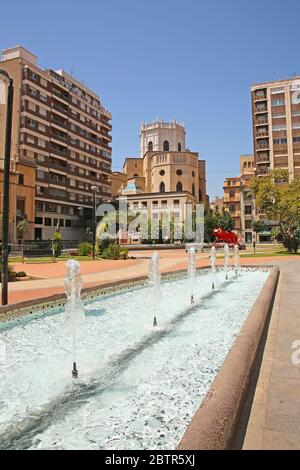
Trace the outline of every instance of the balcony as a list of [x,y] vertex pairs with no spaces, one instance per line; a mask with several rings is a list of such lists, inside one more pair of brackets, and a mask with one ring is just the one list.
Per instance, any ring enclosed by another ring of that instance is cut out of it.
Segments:
[[266,163],[264,164],[269,164],[270,162],[270,158],[267,156],[263,157],[257,157],[256,162],[257,164]]
[[63,128],[67,129],[67,122],[61,121],[53,117],[52,119],[52,123]]
[[258,168],[257,171],[257,176],[265,176],[269,174],[269,167],[268,169],[264,168]]
[[61,186],[66,186],[66,180],[61,180],[51,177],[49,177],[49,184]]
[[269,136],[269,132],[268,131],[266,132],[258,132],[256,135],[256,139],[260,138],[264,138]]
[[268,124],[268,118],[264,118],[262,119],[257,119],[255,123],[256,127],[257,126]]
[[52,104],[52,108],[56,111],[63,114],[68,115],[68,109],[64,108],[53,103]]
[[67,144],[67,138],[52,132],[51,135],[51,139],[55,139],[66,144]]
[[50,153],[52,153],[60,156],[66,158],[68,157],[68,153],[66,151],[62,151],[55,148],[50,148]]
[[67,166],[61,165],[59,163],[55,163],[50,161],[49,164],[49,168],[51,169],[60,171],[66,173],[67,171]]
[[254,94],[254,101],[267,100],[267,93],[263,92],[259,93],[259,92],[255,93]]
[[69,101],[68,95],[65,95],[59,91],[55,89],[52,89],[52,94],[53,94],[59,98],[67,102]]
[[269,149],[269,144],[262,144],[258,143],[257,146],[257,148],[255,149],[260,150],[264,150]]
[[258,113],[263,113],[267,112],[268,109],[267,106],[258,106],[260,107],[255,107],[254,111],[256,115]]

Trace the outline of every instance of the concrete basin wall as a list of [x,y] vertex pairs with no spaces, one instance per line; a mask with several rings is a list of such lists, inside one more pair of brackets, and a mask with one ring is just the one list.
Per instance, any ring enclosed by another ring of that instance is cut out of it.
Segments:
[[273,267],[237,338],[227,356],[219,372],[182,438],[178,446],[178,450],[221,450],[230,449],[233,442],[256,358],[259,346],[267,320],[271,313],[279,276],[279,267]]

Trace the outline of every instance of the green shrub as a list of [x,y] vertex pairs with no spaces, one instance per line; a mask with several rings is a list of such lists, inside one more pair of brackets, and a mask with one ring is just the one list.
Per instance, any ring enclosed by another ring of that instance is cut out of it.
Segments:
[[54,256],[57,257],[61,255],[61,253],[63,246],[63,239],[61,234],[59,230],[58,230],[54,232],[51,239],[52,241],[52,249],[54,252]]
[[122,247],[114,242],[115,243],[110,243],[107,248],[103,249],[101,253],[101,258],[107,259],[111,259],[115,260],[120,259],[127,259],[128,257],[128,250],[126,247]]
[[128,259],[128,248],[124,247],[120,247],[120,254],[119,254],[121,259]]
[[[15,271],[13,266],[9,265],[8,266],[8,280],[9,282],[14,281],[16,280],[17,274]],[[0,266],[0,282],[2,282],[2,266]]]
[[88,242],[81,242],[78,248],[78,254],[81,256],[87,256],[91,254],[92,252],[93,247],[92,243]]
[[111,238],[107,237],[103,238],[98,238],[97,241],[97,249],[98,253],[102,255],[103,251],[109,247],[109,246],[115,242],[115,240]]
[[19,271],[21,272],[17,272],[17,277],[25,277],[28,275],[23,271]]

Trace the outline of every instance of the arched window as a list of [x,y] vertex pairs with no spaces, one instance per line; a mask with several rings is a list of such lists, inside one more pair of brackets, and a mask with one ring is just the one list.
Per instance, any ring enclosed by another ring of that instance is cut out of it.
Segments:
[[153,143],[154,142],[150,141],[148,143],[148,151],[153,151]]
[[165,140],[163,144],[163,151],[169,151],[169,141]]
[[160,188],[159,192],[162,193],[166,192],[165,191],[165,186],[164,182],[161,182],[160,184]]
[[195,196],[195,186],[193,182],[192,187],[192,195]]
[[202,201],[202,192],[200,188],[199,191],[199,201]]
[[176,192],[182,192],[183,190],[182,183],[180,182],[178,182],[176,186]]
[[181,144],[179,141],[178,146],[178,151],[181,151]]

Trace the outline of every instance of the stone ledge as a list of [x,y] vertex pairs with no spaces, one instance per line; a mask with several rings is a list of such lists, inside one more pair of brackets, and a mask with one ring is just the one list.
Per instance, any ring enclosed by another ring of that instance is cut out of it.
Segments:
[[233,443],[254,365],[266,321],[271,313],[279,277],[279,268],[275,266],[271,271],[236,340],[226,358],[221,369],[213,382],[200,407],[193,418],[178,446],[178,450],[221,450],[230,449]]

